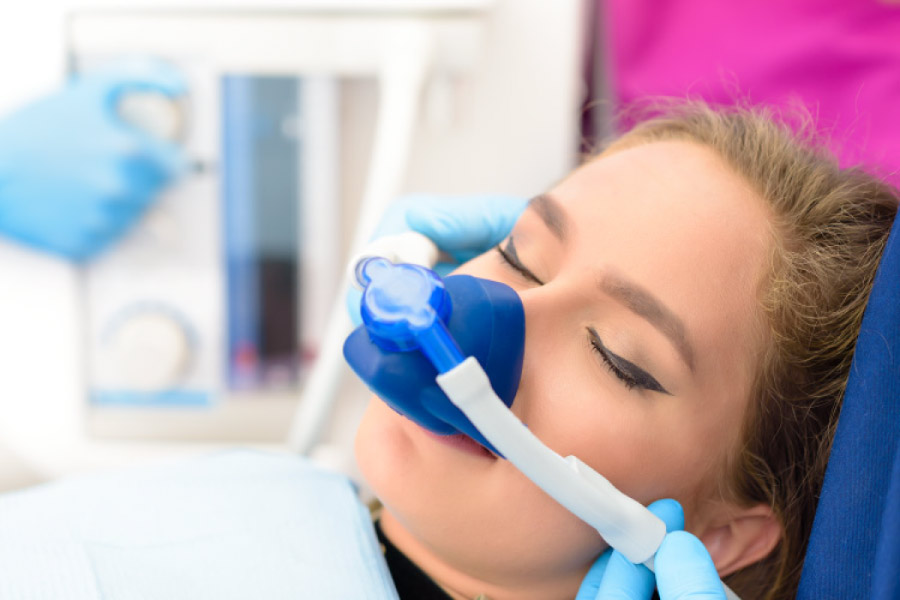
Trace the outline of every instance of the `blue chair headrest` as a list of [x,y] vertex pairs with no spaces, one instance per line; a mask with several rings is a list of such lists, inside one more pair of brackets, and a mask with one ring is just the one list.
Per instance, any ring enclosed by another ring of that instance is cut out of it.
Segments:
[[831,454],[806,556],[798,595],[799,599],[851,598],[900,599],[900,414],[900,221],[899,217],[895,222],[879,267],[863,320]]

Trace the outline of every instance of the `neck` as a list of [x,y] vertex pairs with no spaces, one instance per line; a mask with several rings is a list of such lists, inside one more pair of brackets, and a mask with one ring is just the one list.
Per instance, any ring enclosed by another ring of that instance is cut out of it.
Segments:
[[458,568],[437,554],[409,531],[385,508],[381,516],[381,527],[384,535],[388,537],[395,547],[413,562],[455,600],[470,600],[482,594],[491,600],[525,600],[570,599],[574,597],[585,573],[581,572],[560,579],[536,581],[528,578],[524,572],[520,581],[493,581],[488,578],[475,577]]

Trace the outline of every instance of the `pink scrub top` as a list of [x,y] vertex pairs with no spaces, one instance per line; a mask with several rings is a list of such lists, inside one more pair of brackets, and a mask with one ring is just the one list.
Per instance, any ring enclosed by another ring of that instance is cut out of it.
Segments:
[[715,103],[749,102],[785,106],[805,105],[815,117],[819,127],[832,140],[831,147],[844,165],[863,164],[870,171],[900,185],[900,0],[755,0],[744,2],[725,0],[606,0],[599,13],[610,48],[610,81],[616,105],[620,108],[647,96],[693,96]]

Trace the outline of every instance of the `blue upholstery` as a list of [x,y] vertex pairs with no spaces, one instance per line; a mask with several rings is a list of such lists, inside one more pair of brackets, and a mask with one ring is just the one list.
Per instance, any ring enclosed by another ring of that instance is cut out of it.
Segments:
[[863,321],[848,385],[803,570],[798,598],[811,600],[871,598],[881,600],[900,598],[900,422],[900,222],[899,218],[895,223],[876,278]]
[[887,495],[888,500],[882,517],[881,530],[877,548],[874,572],[875,576],[872,588],[872,598],[878,600],[896,599],[900,597],[900,444],[898,444],[898,451],[895,456],[891,481]]

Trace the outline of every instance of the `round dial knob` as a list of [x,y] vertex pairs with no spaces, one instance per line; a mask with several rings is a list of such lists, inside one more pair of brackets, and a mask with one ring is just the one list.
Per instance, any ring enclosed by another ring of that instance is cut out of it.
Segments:
[[152,391],[171,387],[177,384],[183,376],[190,361],[192,350],[189,335],[183,323],[176,317],[166,312],[157,310],[145,310],[126,316],[109,332],[104,345],[110,383],[115,388],[142,391]]

